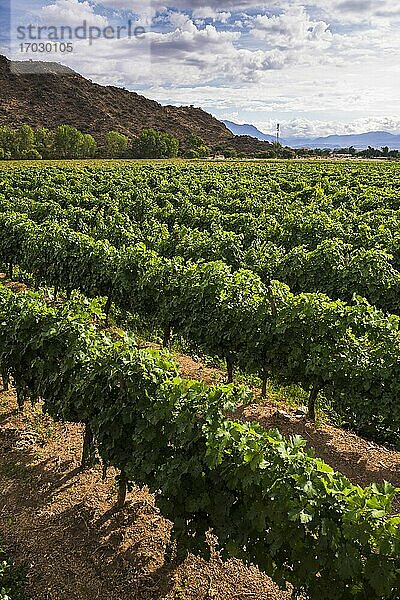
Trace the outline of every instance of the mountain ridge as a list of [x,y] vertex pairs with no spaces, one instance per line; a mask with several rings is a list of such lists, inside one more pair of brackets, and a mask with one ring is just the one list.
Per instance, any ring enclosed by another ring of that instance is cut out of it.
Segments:
[[[391,149],[400,150],[400,134],[395,134],[384,131],[370,131],[365,133],[355,134],[334,134],[312,138],[298,138],[290,137],[281,139],[281,143],[292,148],[320,148],[324,149],[346,148],[352,146],[359,150],[365,149],[369,146],[380,148],[387,145]],[[252,131],[254,136],[261,140],[272,141],[277,140],[274,136],[264,133],[257,129],[254,125],[246,124],[241,125],[225,119],[223,123],[236,135],[244,134],[250,130]]]
[[[101,141],[109,130],[115,130],[132,138],[142,130],[150,127],[173,134],[182,142],[192,133],[201,136],[208,145],[222,144],[235,146],[235,137],[226,126],[213,116],[199,108],[184,106],[164,106],[135,92],[112,86],[104,86],[94,83],[72,70],[57,63],[34,61],[11,61],[0,54],[0,126],[7,125],[14,128],[26,124],[35,128],[44,127],[52,129],[65,124],[71,125],[85,133],[89,133]],[[254,144],[259,144],[258,140],[254,139]]]
[[249,135],[263,141],[274,142],[276,141],[276,136],[266,134],[262,132],[252,124],[246,124],[240,125],[228,120],[221,120],[227,127],[230,131],[236,135]]
[[181,140],[194,133],[202,136],[207,144],[229,143],[235,136],[218,120],[199,108],[164,106],[137,93],[111,86],[104,86],[94,83],[75,72],[56,63],[24,62],[13,62],[0,55],[0,124],[15,127],[25,124],[52,129],[65,124],[71,125],[98,138],[104,137],[107,131],[115,130],[130,137],[137,135],[142,129],[151,127],[174,134]]

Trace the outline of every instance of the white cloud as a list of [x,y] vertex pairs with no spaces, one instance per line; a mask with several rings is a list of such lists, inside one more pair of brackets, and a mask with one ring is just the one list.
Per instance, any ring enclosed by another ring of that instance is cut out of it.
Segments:
[[[363,133],[373,131],[387,131],[391,133],[400,133],[400,117],[395,117],[375,118],[363,118],[338,126],[338,122],[332,121],[311,120],[299,117],[288,121],[281,120],[281,132],[283,138],[287,137],[310,138],[323,137],[331,135],[346,135]],[[259,130],[265,133],[269,133],[273,132],[276,125],[276,120],[271,119],[266,121],[255,121],[254,124]]]
[[266,16],[268,15],[257,15],[253,20],[254,25],[251,32],[254,37],[265,42],[270,46],[272,45],[281,48],[294,50],[299,48],[319,46],[329,46],[332,40],[332,34],[327,23],[323,21],[313,21],[307,13],[304,7],[293,7],[288,9],[280,15]]
[[[400,17],[400,5],[392,0],[306,0],[268,0],[270,2],[249,0],[190,0],[176,0],[172,3],[167,3],[163,0],[151,0],[151,2],[144,2],[140,0],[97,0],[97,4],[119,9],[128,9],[140,13],[141,9],[148,14],[148,6],[152,6],[153,10],[161,10],[167,6],[173,6],[177,9],[183,11],[195,10],[201,13],[210,12],[206,16],[212,18],[213,13],[229,12],[233,14],[248,10],[262,14],[266,12],[282,12],[288,9],[306,6],[309,12],[324,19],[328,18],[329,22],[348,23],[358,24],[376,22],[390,18]],[[196,18],[203,18],[199,14]]]
[[39,17],[43,24],[50,26],[57,26],[62,25],[75,27],[81,25],[85,20],[89,25],[105,28],[108,24],[107,19],[103,16],[95,13],[93,5],[86,1],[80,2],[77,0],[55,0],[54,4],[43,6],[39,11],[35,11],[36,15]]
[[199,7],[194,9],[192,13],[192,18],[197,20],[198,19],[211,19],[216,22],[225,23],[228,21],[231,16],[231,12],[227,11],[221,11],[211,7],[205,6]]
[[378,25],[379,23],[388,19],[392,19],[400,16],[400,6],[391,0],[326,0],[323,4],[323,11],[327,14],[334,18],[337,22],[359,24],[366,23]]
[[[397,127],[395,116],[400,102],[400,65],[397,58],[400,51],[400,5],[392,0],[287,0],[272,0],[259,6],[251,0],[175,0],[165,8],[165,0],[154,0],[150,3],[137,0],[42,0],[50,3],[39,11],[43,24],[81,25],[83,21],[102,27],[108,24],[104,13],[117,20],[126,20],[128,11],[142,15],[143,22],[158,11],[153,30],[147,35],[146,42],[135,40],[99,40],[90,48],[86,41],[76,42],[74,54],[62,57],[62,62],[98,82],[123,85],[163,102],[197,104],[221,117],[237,114],[237,119],[256,124],[281,122],[298,135],[319,135],[359,127],[376,129]],[[104,6],[113,10],[105,13]],[[46,59],[60,58],[52,55]]]

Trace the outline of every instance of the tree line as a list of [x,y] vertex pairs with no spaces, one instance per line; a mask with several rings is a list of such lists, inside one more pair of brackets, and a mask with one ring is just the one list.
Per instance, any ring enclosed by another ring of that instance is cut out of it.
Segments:
[[400,158],[400,152],[384,147],[379,150],[369,146],[367,150],[357,151],[354,147],[339,149],[293,149],[277,143],[269,144],[264,151],[252,153],[240,152],[228,145],[207,146],[202,138],[192,133],[182,143],[172,134],[149,128],[142,130],[140,134],[131,139],[127,136],[115,130],[107,132],[103,141],[99,142],[90,134],[82,132],[70,125],[62,125],[53,130],[42,127],[35,129],[25,124],[15,129],[8,126],[0,127],[0,160],[85,159],[97,158],[122,159],[164,159],[180,157],[191,159],[204,158],[211,155],[220,155],[226,158],[241,158],[252,157],[258,159],[289,159],[313,157],[328,158],[333,155],[343,155],[362,158],[375,158],[396,159]]
[[116,131],[108,131],[103,143],[98,143],[92,135],[82,132],[70,125],[60,125],[55,131],[43,127],[35,129],[25,124],[15,129],[6,126],[0,127],[0,160],[80,159],[101,158],[119,159],[130,158],[159,158],[173,158],[179,155],[189,158],[199,158],[208,155],[211,151],[200,137],[193,134],[188,137],[184,144],[184,148],[180,147],[179,140],[171,134],[151,129],[145,129],[137,136],[132,139]]
[[354,157],[367,158],[379,158],[396,159],[400,158],[400,150],[391,149],[387,146],[382,147],[379,149],[373,147],[369,145],[366,149],[362,150],[358,150],[351,146],[347,148],[340,149],[335,151],[336,154],[347,154]]

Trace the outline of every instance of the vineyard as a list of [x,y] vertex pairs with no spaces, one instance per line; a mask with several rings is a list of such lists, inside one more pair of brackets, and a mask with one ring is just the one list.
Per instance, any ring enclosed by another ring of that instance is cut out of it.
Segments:
[[[400,591],[400,519],[391,512],[396,489],[387,483],[360,488],[307,451],[302,438],[285,439],[276,431],[266,431],[258,424],[243,424],[230,416],[237,406],[255,401],[248,389],[234,385],[236,373],[259,377],[263,396],[267,396],[268,382],[300,386],[308,396],[308,419],[314,420],[319,406],[340,424],[372,440],[400,448],[400,304],[400,168],[395,164],[276,163],[263,165],[141,165],[93,168],[44,167],[0,171],[0,262],[9,277],[23,277],[40,291],[19,293],[0,287],[0,365],[5,388],[13,381],[21,410],[26,401],[43,401],[43,410],[57,421],[83,423],[85,430],[82,462],[89,465],[96,450],[104,465],[120,470],[118,502],[122,506],[131,481],[155,491],[160,512],[172,521],[179,552],[204,552],[206,533],[211,526],[224,554],[257,564],[282,586],[287,581],[310,598],[343,599],[399,598]],[[192,351],[226,361],[228,384],[212,387],[182,378],[168,348],[175,339],[182,340]],[[164,351],[140,347],[135,338],[118,326],[129,318],[163,341]]]

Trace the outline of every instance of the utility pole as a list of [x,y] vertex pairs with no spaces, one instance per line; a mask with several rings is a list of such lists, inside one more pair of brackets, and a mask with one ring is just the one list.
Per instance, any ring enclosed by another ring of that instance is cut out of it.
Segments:
[[276,135],[276,139],[278,145],[280,142],[280,125],[278,122],[277,126]]

